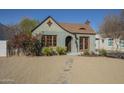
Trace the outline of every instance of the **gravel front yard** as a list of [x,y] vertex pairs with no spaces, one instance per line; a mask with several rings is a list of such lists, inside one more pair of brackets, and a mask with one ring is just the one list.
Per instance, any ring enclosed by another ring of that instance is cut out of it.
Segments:
[[16,57],[2,58],[0,58],[0,83],[17,83],[22,84],[22,83],[26,84],[29,83],[33,83],[38,84],[36,83],[51,84],[56,84],[60,83],[65,84],[70,84],[75,83],[73,84],[86,83],[84,84],[91,83],[124,83],[124,60],[122,59],[118,59],[102,57],[90,57],[70,56],[61,56],[41,57],[27,57],[21,56],[23,57],[18,57],[14,56]]

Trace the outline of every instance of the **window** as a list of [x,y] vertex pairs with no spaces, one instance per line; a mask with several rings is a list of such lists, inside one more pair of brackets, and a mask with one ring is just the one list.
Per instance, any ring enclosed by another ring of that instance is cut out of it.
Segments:
[[104,39],[102,39],[102,43],[104,43]]
[[123,47],[124,47],[124,40],[120,40],[120,46]]
[[52,46],[56,46],[56,35],[43,35],[42,38],[43,46],[47,47]]
[[88,37],[85,37],[84,41],[85,39],[85,49],[88,49]]
[[108,39],[108,46],[113,46],[113,39]]
[[56,46],[56,36],[53,36],[53,46]]
[[80,37],[80,50],[83,50],[83,37]]
[[96,40],[99,40],[99,38],[96,38]]
[[89,48],[89,37],[80,37],[80,50],[87,49]]

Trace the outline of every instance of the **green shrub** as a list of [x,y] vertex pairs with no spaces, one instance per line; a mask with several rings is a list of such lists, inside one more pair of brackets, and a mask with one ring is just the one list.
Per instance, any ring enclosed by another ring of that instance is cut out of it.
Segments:
[[91,51],[90,54],[92,56],[97,56],[97,54],[93,51]]
[[50,55],[57,55],[56,49],[53,47],[48,48],[50,49]]
[[59,55],[65,55],[67,51],[68,50],[64,47],[57,47],[56,50]]
[[83,54],[86,55],[90,55],[89,50],[84,50]]
[[100,51],[99,49],[99,55],[102,56],[106,56],[107,55],[107,51],[105,49],[101,49]]
[[47,47],[44,47],[42,50],[42,54],[45,55],[50,56],[51,54],[51,48]]
[[51,47],[51,54],[53,55],[57,55],[58,54],[56,50],[56,47]]
[[49,47],[44,47],[42,50],[42,54],[47,56],[58,55],[56,54],[62,55],[66,54],[66,48],[62,47],[55,47],[57,48]]

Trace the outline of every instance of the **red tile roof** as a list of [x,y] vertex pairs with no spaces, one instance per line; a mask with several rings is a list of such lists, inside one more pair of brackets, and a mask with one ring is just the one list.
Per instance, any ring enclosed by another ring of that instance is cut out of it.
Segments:
[[79,24],[65,23],[59,23],[60,26],[68,31],[72,33],[86,34],[96,34],[96,32],[92,29],[90,25],[86,24]]

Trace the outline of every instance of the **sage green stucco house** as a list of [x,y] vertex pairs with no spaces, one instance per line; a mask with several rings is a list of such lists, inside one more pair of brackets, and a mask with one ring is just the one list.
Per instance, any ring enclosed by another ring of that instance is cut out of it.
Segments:
[[57,47],[55,46],[67,47],[68,52],[75,53],[82,52],[86,49],[89,49],[87,50],[95,52],[95,36],[96,32],[91,28],[89,21],[85,22],[87,23],[81,24],[66,23],[62,23],[58,22],[55,20],[50,16],[48,17],[43,21],[35,28],[32,31],[32,35],[41,34],[42,34],[42,37],[43,45],[47,47]]

